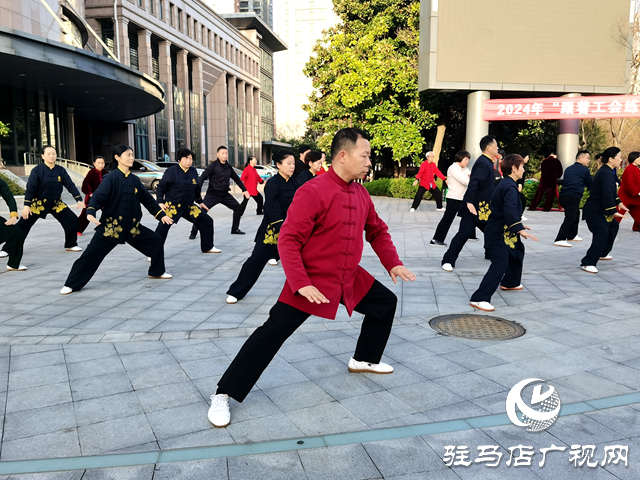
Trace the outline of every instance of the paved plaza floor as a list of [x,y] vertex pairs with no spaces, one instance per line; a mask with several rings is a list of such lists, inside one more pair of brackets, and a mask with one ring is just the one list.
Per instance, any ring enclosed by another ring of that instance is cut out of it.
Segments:
[[[84,290],[65,297],[58,294],[77,255],[63,250],[63,231],[53,217],[37,223],[26,241],[24,261],[27,272],[5,272],[5,259],[0,260],[0,423],[2,430],[0,473],[40,464],[40,469],[78,468],[70,471],[14,475],[9,478],[22,480],[167,479],[417,480],[422,479],[640,479],[640,238],[625,218],[609,261],[599,263],[599,275],[585,273],[578,267],[592,237],[584,221],[579,225],[583,241],[569,249],[552,246],[563,213],[526,212],[527,222],[540,242],[526,241],[524,291],[497,292],[493,299],[497,316],[521,323],[527,331],[523,337],[507,341],[480,341],[441,336],[428,326],[435,315],[473,312],[468,302],[490,263],[484,259],[482,240],[466,244],[453,274],[439,268],[444,249],[428,245],[441,215],[432,202],[424,202],[417,213],[409,213],[410,200],[374,198],[380,215],[388,224],[402,261],[418,276],[415,282],[394,285],[368,245],[361,264],[397,294],[399,300],[394,327],[383,360],[396,368],[392,375],[349,374],[346,364],[355,347],[362,316],[348,317],[342,306],[335,321],[312,317],[287,341],[243,404],[231,403],[232,423],[225,429],[212,428],[205,416],[217,381],[249,334],[264,322],[284,283],[282,266],[267,266],[252,292],[236,305],[225,304],[226,291],[250,252],[260,219],[250,204],[241,224],[246,236],[230,235],[231,212],[222,206],[214,207],[216,256],[200,254],[199,241],[188,241],[190,224],[183,220],[171,229],[164,251],[172,281],[148,279],[146,258],[129,246],[117,246]],[[529,378],[543,378],[556,388],[564,407],[561,417],[545,432],[531,433],[508,422],[505,412],[506,395],[517,382]],[[503,456],[495,468],[482,463],[478,446],[494,445]],[[628,465],[605,456],[606,446],[628,446]],[[67,463],[4,463],[18,460],[73,458]],[[541,450],[553,445],[564,450],[548,452],[543,467]],[[78,242],[85,247],[94,233],[89,230]],[[146,214],[143,222],[154,229],[155,221]],[[124,464],[133,466],[106,468],[87,467]],[[446,242],[458,228],[456,220]],[[530,446],[533,457],[522,454]]]

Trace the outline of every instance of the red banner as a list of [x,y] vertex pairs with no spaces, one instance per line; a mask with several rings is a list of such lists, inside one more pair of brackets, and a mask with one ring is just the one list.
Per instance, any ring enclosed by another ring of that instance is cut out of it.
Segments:
[[487,100],[484,104],[483,119],[487,121],[506,120],[555,119],[626,118],[640,118],[640,96],[620,95],[613,96],[594,96],[538,98]]

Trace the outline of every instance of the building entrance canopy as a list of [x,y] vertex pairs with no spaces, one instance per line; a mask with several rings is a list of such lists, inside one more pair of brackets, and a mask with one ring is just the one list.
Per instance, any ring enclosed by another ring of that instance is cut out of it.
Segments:
[[589,96],[538,98],[484,100],[483,121],[533,120],[601,119],[608,118],[640,118],[640,96],[626,95],[612,95],[608,96]]
[[134,70],[95,54],[60,43],[0,27],[0,60],[3,70],[0,80],[0,86],[45,94],[66,105],[74,108],[74,113],[77,117],[94,122],[116,122],[155,114],[164,108],[164,92],[160,84],[150,77]]

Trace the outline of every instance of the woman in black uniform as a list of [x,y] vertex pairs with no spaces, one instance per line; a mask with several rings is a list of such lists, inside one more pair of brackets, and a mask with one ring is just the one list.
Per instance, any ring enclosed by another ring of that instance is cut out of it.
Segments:
[[302,172],[295,179],[299,188],[303,184],[312,179],[315,178],[318,173],[322,168],[322,152],[314,150],[308,152],[305,156],[304,161],[307,167],[307,169]]
[[57,153],[54,147],[46,145],[41,152],[44,163],[39,164],[31,171],[26,190],[22,217],[16,225],[23,230],[26,236],[38,219],[44,219],[49,213],[61,224],[65,232],[65,247],[67,251],[78,252],[83,250],[77,244],[78,218],[61,199],[63,186],[70,192],[78,203],[76,208],[81,209],[85,208],[81,195],[77,188],[64,168],[56,164]]
[[[210,209],[204,204],[201,195],[201,188],[198,182],[198,172],[192,167],[193,159],[193,152],[188,149],[179,149],[176,155],[179,165],[172,166],[165,171],[156,191],[157,202],[164,212],[168,216],[177,224],[181,217],[192,223],[201,233],[201,252],[206,253],[218,253],[222,251],[214,247],[214,228],[213,219],[205,213],[201,213],[203,208],[207,213]],[[155,232],[165,240],[172,225],[159,222]]]
[[[173,276],[165,272],[163,242],[163,238],[140,223],[142,215],[141,204],[155,217],[165,224],[172,224],[173,220],[167,216],[143,185],[138,177],[130,173],[134,160],[133,150],[125,145],[119,145],[114,151],[114,156],[118,166],[106,176],[91,198],[87,211],[87,219],[97,225],[96,232],[84,253],[73,265],[65,284],[59,293],[66,295],[83,288],[90,280],[106,256],[119,244],[128,243],[146,256],[151,257],[151,264],[148,271],[149,278],[169,279]],[[103,211],[99,222],[95,216],[100,208]]]
[[613,173],[613,169],[618,168],[622,160],[621,151],[616,147],[610,147],[601,154],[602,165],[593,178],[588,199],[583,208],[583,217],[593,235],[591,245],[581,263],[581,269],[589,273],[598,273],[597,264],[598,260],[611,260],[610,252],[619,228],[619,223],[612,220],[616,217],[620,218],[625,216],[617,212],[616,207],[625,212],[629,209],[620,202],[617,193],[617,186]]
[[17,228],[16,224],[18,219],[17,206],[15,199],[7,183],[0,176],[0,194],[9,208],[10,212],[10,217],[8,221],[0,215],[0,244],[6,242],[1,257],[9,257],[6,269],[9,271],[23,271],[28,268],[20,264],[23,254],[23,246],[26,236],[22,229]]
[[245,297],[256,282],[265,266],[270,259],[279,258],[277,250],[277,242],[280,228],[286,218],[287,212],[297,189],[296,181],[291,177],[295,169],[295,159],[293,153],[287,150],[281,150],[276,153],[274,159],[279,172],[267,181],[264,190],[265,197],[264,216],[255,238],[256,245],[251,255],[243,265],[241,271],[236,280],[229,288],[228,293],[227,303],[233,304]]
[[492,197],[490,206],[491,214],[484,230],[485,246],[491,260],[491,264],[480,285],[470,298],[470,305],[474,308],[484,311],[492,311],[496,309],[490,303],[492,297],[499,285],[502,290],[520,290],[524,288],[521,284],[522,267],[525,251],[521,238],[530,238],[537,242],[536,237],[527,232],[528,228],[521,223],[522,210],[516,182],[524,175],[524,160],[520,155],[512,154],[504,157],[501,162],[501,169],[504,177],[497,185]]

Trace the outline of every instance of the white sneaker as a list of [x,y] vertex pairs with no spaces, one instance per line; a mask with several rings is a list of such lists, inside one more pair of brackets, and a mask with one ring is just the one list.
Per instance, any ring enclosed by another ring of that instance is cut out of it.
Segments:
[[573,241],[578,242],[583,241],[583,238],[578,236],[577,236],[572,239],[567,240],[569,241]]
[[444,207],[440,207],[442,208],[436,208],[436,211],[442,212],[446,211],[446,208]]
[[208,251],[207,251],[203,253],[212,254],[217,253],[221,253],[221,250],[217,248],[213,247]]
[[473,242],[477,242],[480,240],[477,238],[471,238],[467,240]]
[[521,284],[515,287],[508,287],[500,286],[500,289],[503,290],[507,291],[512,290],[523,290],[524,288],[525,287]]
[[27,267],[23,265],[19,265],[19,267],[17,268],[13,268],[8,266],[6,267],[7,271],[26,271],[27,269]]
[[225,394],[217,394],[211,396],[211,405],[208,411],[208,419],[216,428],[224,428],[230,424],[229,396]]
[[527,221],[528,219],[524,216],[522,216],[521,219],[521,221]]
[[229,295],[226,300],[226,303],[229,304],[236,304],[238,301],[239,300],[235,297],[231,295]]
[[268,262],[269,265],[276,266],[278,265],[278,260],[276,259],[270,259]]
[[554,242],[554,246],[562,247],[566,247],[570,248],[573,246],[565,240],[560,240],[562,241],[558,241]]
[[9,256],[7,252],[3,251],[0,251],[0,258],[4,258]]
[[607,256],[601,257],[600,256],[599,260],[604,261],[612,260],[613,258],[612,256],[608,255]]
[[65,286],[60,290],[60,294],[63,295],[67,295],[73,292],[73,289],[69,287]]
[[415,208],[411,208],[409,211],[410,213],[414,213],[416,211]]
[[441,266],[442,270],[446,271],[447,272],[452,272],[454,268],[453,267],[450,263],[446,263]]
[[495,306],[494,308],[489,302],[482,301],[478,302],[473,302],[473,301],[469,304],[474,308],[483,311],[490,312],[495,310]]
[[80,247],[76,245],[76,246],[68,248],[66,248],[66,251],[75,252],[81,252],[83,249]]
[[147,261],[150,262],[152,261],[151,257],[147,257]]
[[375,364],[366,362],[361,362],[357,361],[353,358],[350,358],[348,365],[348,371],[355,373],[365,373],[388,374],[393,373],[394,370],[392,366],[384,363]]
[[149,276],[149,278],[156,279],[171,279],[172,277],[172,275],[166,272],[159,276]]
[[586,272],[596,274],[598,273],[598,269],[594,266],[580,266],[582,267],[580,268]]

